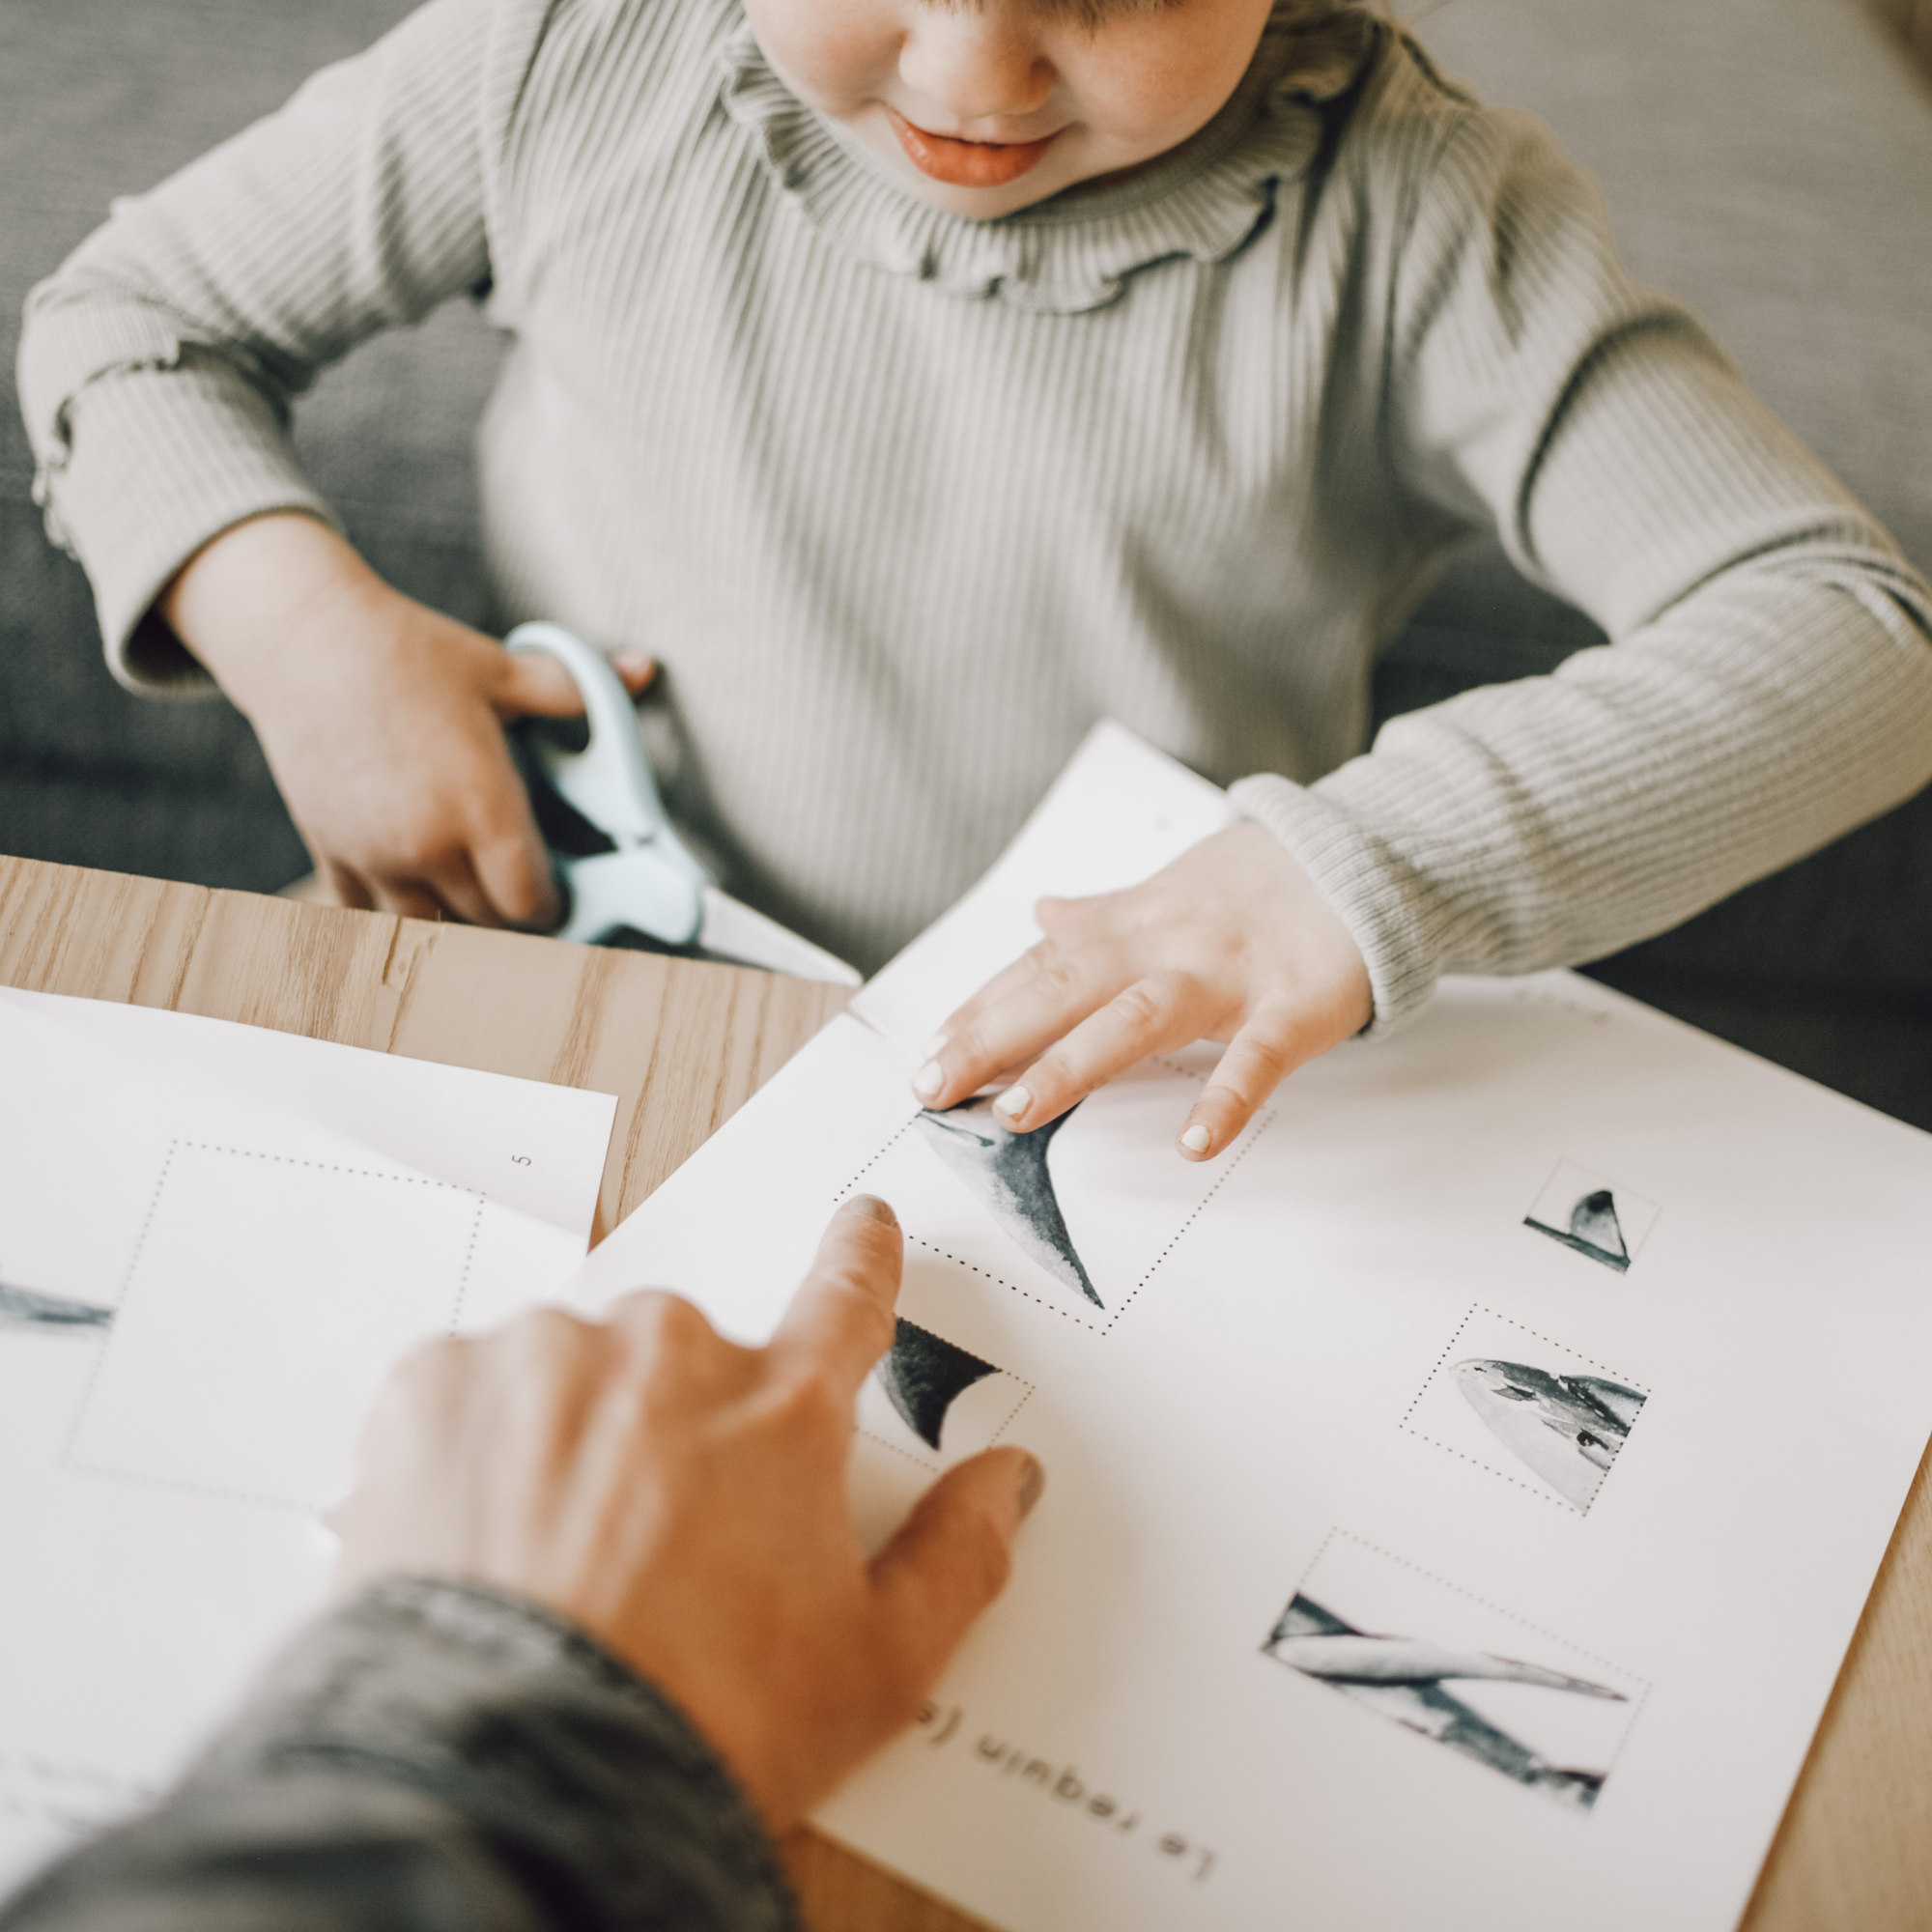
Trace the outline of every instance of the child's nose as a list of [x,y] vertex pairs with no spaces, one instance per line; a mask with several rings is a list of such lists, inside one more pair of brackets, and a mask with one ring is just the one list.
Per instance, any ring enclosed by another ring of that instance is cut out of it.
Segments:
[[[920,7],[901,45],[898,73],[907,86],[955,118],[959,126],[931,131],[976,137],[980,131],[971,124],[996,122],[1032,114],[1046,104],[1054,86],[1054,70],[1023,24],[1003,17],[1005,8],[933,5]],[[986,136],[999,138],[990,128]]]

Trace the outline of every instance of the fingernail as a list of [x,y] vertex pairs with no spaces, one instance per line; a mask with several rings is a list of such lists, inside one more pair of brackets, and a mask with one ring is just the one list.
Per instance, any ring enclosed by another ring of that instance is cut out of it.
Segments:
[[1011,1120],[1016,1121],[1025,1115],[1032,1103],[1033,1096],[1024,1085],[1014,1085],[1002,1094],[994,1102],[994,1110]]
[[935,1061],[930,1060],[920,1068],[913,1081],[914,1092],[923,1098],[929,1099],[935,1097],[944,1086],[945,1076],[943,1067]]
[[935,1059],[945,1048],[951,1037],[941,1032],[932,1037],[922,1049],[923,1058],[930,1060]]
[[1211,1145],[1211,1134],[1207,1126],[1197,1122],[1186,1129],[1180,1136],[1180,1146],[1193,1152],[1200,1153],[1207,1152]]
[[613,661],[620,671],[635,675],[640,675],[655,668],[654,661],[648,654],[634,651],[617,654]]
[[1027,1452],[1020,1477],[1017,1495],[1018,1506],[1022,1520],[1031,1513],[1042,1494],[1046,1480],[1043,1466],[1037,1458]]
[[889,1226],[898,1226],[897,1217],[889,1204],[879,1197],[867,1194],[853,1196],[845,1205],[846,1211],[857,1213]]

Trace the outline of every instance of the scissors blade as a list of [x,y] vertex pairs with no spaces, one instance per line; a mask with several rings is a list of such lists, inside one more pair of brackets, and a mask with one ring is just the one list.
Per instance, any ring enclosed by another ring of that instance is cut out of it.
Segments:
[[853,986],[861,984],[861,976],[849,965],[716,888],[707,886],[702,892],[702,917],[696,943],[708,954],[791,976]]

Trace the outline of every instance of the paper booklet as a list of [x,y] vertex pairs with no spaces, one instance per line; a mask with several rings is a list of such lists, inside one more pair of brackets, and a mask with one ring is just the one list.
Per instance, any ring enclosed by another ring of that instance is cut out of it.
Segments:
[[741,1340],[769,1334],[835,1204],[861,1189],[892,1201],[907,1231],[899,1338],[862,1397],[852,1487],[868,1539],[881,1538],[941,1468],[996,1441],[1028,1445],[1049,1472],[1005,1596],[971,1637],[915,1726],[823,1807],[824,1830],[1006,1932],[1484,1926],[1492,1932],[1719,1932],[1743,1911],[1932,1427],[1932,1268],[1924,1237],[1932,1140],[1572,975],[1448,983],[1413,1030],[1385,1045],[1348,1044],[1294,1075],[1225,1156],[1193,1166],[1172,1145],[1214,1049],[1153,1060],[1033,1136],[1005,1135],[982,1107],[924,1114],[908,1091],[918,1048],[952,1007],[1034,939],[1034,896],[1112,889],[1139,878],[1223,822],[1221,794],[1113,726],[1100,728],[985,882],[903,955],[590,1257],[568,1295],[585,1309],[646,1280],[679,1287]]
[[419,1339],[488,1324],[556,1287],[584,1257],[615,1104],[612,1098],[154,1009],[0,990],[0,1895],[75,1836],[156,1794],[231,1707],[269,1653],[322,1605],[335,1547],[320,1514],[345,1493],[360,1417],[389,1363]]

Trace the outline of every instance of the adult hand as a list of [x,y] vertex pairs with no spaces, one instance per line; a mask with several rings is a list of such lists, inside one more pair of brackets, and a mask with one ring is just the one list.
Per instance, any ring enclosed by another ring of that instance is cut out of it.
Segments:
[[[541,654],[509,654],[495,640],[407,598],[383,582],[339,535],[308,516],[282,514],[249,520],[219,536],[187,564],[161,599],[160,613],[255,725],[289,810],[332,896],[346,905],[483,924],[554,925],[558,910],[547,854],[505,742],[504,724],[520,715],[574,716],[583,707],[563,666]],[[649,660],[630,656],[614,663],[634,693],[653,675]]]
[[1209,1159],[1230,1145],[1283,1077],[1370,1023],[1374,1002],[1365,960],[1346,927],[1296,862],[1265,828],[1250,821],[1214,834],[1135,889],[1087,899],[1041,899],[1035,913],[1047,937],[948,1017],[913,1085],[923,1105],[944,1109],[993,1083],[1007,1083],[994,1107],[1008,1126],[1022,1132],[1042,1125],[1142,1059],[1206,1038],[1230,1043],[1208,1084],[1179,1128],[1178,1148],[1187,1159]]
[[337,1584],[349,1589],[387,1573],[463,1577],[544,1603],[588,1631],[662,1689],[714,1745],[775,1833],[785,1829],[908,1719],[971,1623],[1005,1586],[1013,1533],[1041,1488],[1040,1465],[1022,1449],[1000,1448],[954,1466],[932,1487],[890,1544],[867,1563],[852,1524],[844,1483],[859,1386],[892,1341],[903,1241],[890,1208],[860,1196],[837,1213],[776,1337],[762,1350],[725,1342],[689,1302],[654,1291],[627,1296],[597,1324],[551,1309],[527,1314],[484,1340],[441,1340],[408,1358],[380,1394],[360,1443],[358,1488],[333,1519],[343,1545]]

